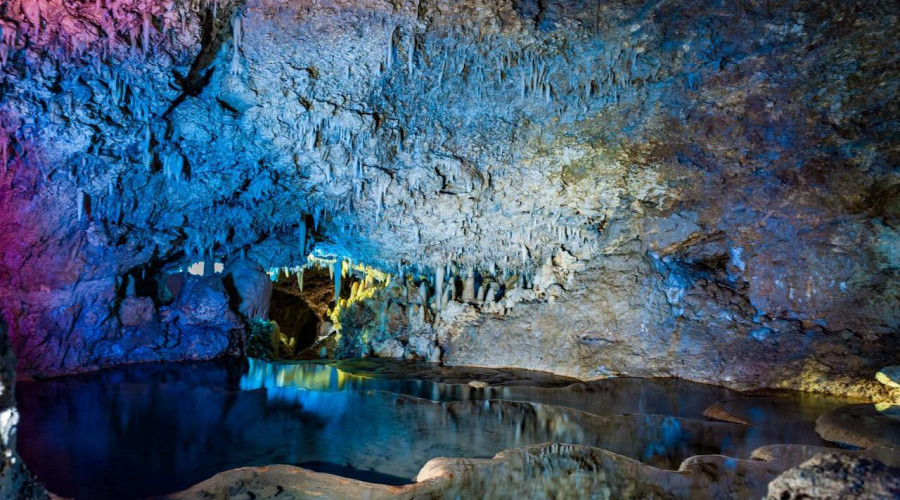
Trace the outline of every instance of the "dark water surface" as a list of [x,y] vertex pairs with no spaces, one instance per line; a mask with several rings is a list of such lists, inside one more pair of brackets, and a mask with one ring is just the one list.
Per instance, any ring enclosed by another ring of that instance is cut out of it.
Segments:
[[[18,448],[24,461],[54,493],[79,500],[134,499],[181,490],[230,468],[282,463],[388,485],[410,483],[427,460],[437,457],[488,458],[505,449],[551,441],[593,445],[660,467],[677,468],[682,460],[694,454],[721,453],[745,459],[756,446],[787,442],[826,445],[814,432],[814,417],[845,402],[835,399],[793,396],[753,399],[725,389],[675,380],[618,379],[576,384],[557,378],[528,372],[444,369],[427,365],[385,361],[332,365],[317,363],[283,364],[236,361],[138,365],[83,375],[16,384],[20,416]],[[730,399],[761,423],[752,427],[703,420],[702,411],[717,401]],[[502,385],[475,390],[464,383],[472,378]]]

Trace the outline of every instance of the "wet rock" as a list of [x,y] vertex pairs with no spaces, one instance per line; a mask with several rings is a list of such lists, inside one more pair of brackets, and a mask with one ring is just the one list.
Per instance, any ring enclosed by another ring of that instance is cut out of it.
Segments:
[[152,299],[148,297],[127,297],[122,302],[120,308],[119,317],[123,327],[135,327],[152,323],[157,312],[156,307]]
[[34,479],[16,452],[16,437],[19,415],[16,409],[14,392],[15,386],[15,359],[9,343],[6,324],[0,318],[0,498],[24,500],[44,500],[50,498],[43,486]]
[[471,387],[477,389],[483,389],[489,386],[490,385],[486,382],[477,380],[472,380],[467,384]]
[[751,459],[769,462],[776,462],[785,466],[785,469],[796,467],[816,456],[823,453],[839,453],[854,457],[860,457],[881,462],[892,467],[900,467],[900,450],[879,446],[875,446],[860,450],[838,450],[821,446],[790,444],[779,444],[765,446],[755,449],[751,454]]
[[762,498],[769,482],[793,464],[737,459],[713,455],[693,457],[678,472],[658,469],[608,451],[584,446],[549,443],[500,452],[493,459],[437,458],[426,463],[419,472],[415,484],[393,487],[355,481],[288,466],[245,468],[224,472],[187,490],[160,498],[172,500],[190,500],[217,497],[224,494],[258,497],[276,486],[280,496],[287,498],[363,498],[386,499],[439,498],[591,498],[601,495],[605,498],[638,499],[732,500],[738,498]]
[[[873,446],[883,446],[891,448],[900,449],[900,419],[896,418],[886,412],[878,411],[881,405],[865,404],[845,406],[827,413],[818,418],[816,422],[816,431],[822,438],[836,443],[867,448]],[[891,406],[884,406],[881,410],[889,410]]]
[[402,358],[404,354],[404,346],[398,341],[393,339],[389,339],[379,343],[373,343],[372,345],[374,353],[377,357],[388,358]]
[[769,484],[767,500],[794,500],[811,499],[834,500],[888,500],[900,498],[900,469],[887,466],[879,461],[866,458],[834,453],[820,453],[799,466],[783,473]]
[[409,337],[408,349],[408,353],[420,359],[430,362],[440,362],[441,352],[440,348],[434,341],[433,337],[426,335],[414,335]]
[[270,279],[259,264],[246,259],[239,259],[230,263],[226,273],[227,282],[232,290],[233,297],[232,304],[236,309],[248,319],[268,317],[272,291],[272,284]]

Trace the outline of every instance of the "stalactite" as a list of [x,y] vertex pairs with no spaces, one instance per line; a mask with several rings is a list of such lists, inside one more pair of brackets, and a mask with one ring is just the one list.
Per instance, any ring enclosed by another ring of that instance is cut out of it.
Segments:
[[340,299],[341,287],[341,280],[343,272],[343,264],[340,259],[336,259],[332,266],[332,275],[334,286],[334,300],[337,308]]
[[394,44],[393,46],[394,39],[394,35],[396,28],[395,26],[391,25],[387,32],[388,43],[386,53],[385,61],[385,65],[386,69],[390,69],[393,64]]
[[76,193],[77,215],[77,220],[80,221],[82,220],[84,214],[85,204],[85,194],[83,190],[79,188]]
[[408,73],[411,78],[413,76],[414,68],[415,44],[415,33],[410,33],[408,44],[407,53],[408,62],[407,60],[408,69]]
[[180,154],[176,152],[170,152],[162,156],[164,178],[167,180],[172,179],[176,181],[182,180],[184,173],[184,157]]
[[299,241],[298,244],[298,249],[300,253],[302,259],[304,259],[306,255],[306,249],[307,231],[306,222],[301,219],[298,231],[298,237]]
[[231,64],[231,68],[230,68],[232,75],[239,75],[242,71],[240,63],[240,48],[242,41],[243,32],[242,19],[241,15],[235,15],[232,19],[232,32],[233,51]]
[[142,158],[144,167],[147,171],[151,171],[153,159],[152,146],[152,133],[150,127],[146,126],[145,128],[142,152]]
[[150,13],[146,11],[142,13],[142,49],[145,54],[149,54],[150,50],[150,37],[151,21],[151,17]]
[[[440,265],[436,267],[435,276],[435,283],[436,297],[443,297],[444,281],[445,280],[444,273],[444,267]],[[438,310],[441,310],[441,304],[438,300]]]

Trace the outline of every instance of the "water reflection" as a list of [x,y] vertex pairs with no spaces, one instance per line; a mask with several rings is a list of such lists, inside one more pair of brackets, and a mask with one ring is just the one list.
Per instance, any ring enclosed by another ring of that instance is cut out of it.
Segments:
[[[437,456],[487,458],[504,449],[551,441],[597,446],[662,467],[676,468],[682,459],[698,453],[726,453],[745,457],[755,446],[791,439],[791,429],[770,430],[694,419],[706,406],[722,395],[721,390],[698,385],[624,379],[561,388],[493,387],[484,390],[433,381],[409,381],[352,374],[323,364],[280,365],[252,361],[247,365],[236,363],[206,363],[133,366],[88,375],[19,384],[17,395],[22,415],[19,446],[23,459],[54,492],[81,500],[138,498],[177,491],[229,468],[277,463],[292,464],[370,481],[397,484],[411,481],[426,461]],[[641,408],[660,415],[618,415],[614,413],[635,413]],[[571,408],[596,409],[594,415]],[[780,411],[766,405],[767,414]],[[547,401],[570,407],[551,406]]]
[[[269,389],[270,399],[286,398],[290,400],[297,397],[296,391],[281,390],[301,388],[316,391],[386,391],[436,401],[451,401],[496,399],[542,403],[578,409],[598,415],[615,415],[627,413],[643,413],[698,418],[703,418],[703,411],[714,402],[735,397],[740,394],[724,388],[672,379],[617,378],[586,383],[571,383],[560,387],[556,381],[552,387],[536,385],[515,385],[517,381],[504,379],[502,385],[476,389],[466,384],[470,379],[490,379],[497,376],[497,370],[485,369],[467,369],[466,373],[470,378],[458,378],[459,373],[453,373],[444,378],[431,374],[432,380],[410,380],[404,369],[405,364],[394,362],[389,375],[373,369],[384,363],[348,363],[351,369],[345,370],[331,364],[309,363],[274,363],[250,359],[247,372],[240,380],[241,389]],[[412,364],[408,369],[417,376],[422,374]]]

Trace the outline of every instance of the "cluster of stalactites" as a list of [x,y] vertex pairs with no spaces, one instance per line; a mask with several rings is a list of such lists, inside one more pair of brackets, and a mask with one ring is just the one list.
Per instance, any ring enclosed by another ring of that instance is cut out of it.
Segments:
[[[6,64],[11,52],[24,46],[26,40],[33,45],[40,46],[47,45],[71,58],[106,56],[128,57],[151,54],[155,36],[169,36],[176,30],[184,31],[188,19],[196,16],[195,12],[201,7],[210,7],[210,0],[181,2],[165,1],[147,2],[143,0],[100,0],[79,4],[49,5],[52,0],[11,0],[5,13],[10,21],[0,23],[2,44],[0,48],[0,63]],[[92,30],[77,29],[82,23],[67,22],[68,18],[77,17],[99,27],[94,35]],[[211,7],[217,9],[219,1],[213,0]]]
[[531,289],[533,285],[533,275],[531,271],[521,268],[506,268],[492,272],[480,272],[474,265],[448,262],[443,264],[428,268],[419,265],[406,267],[407,271],[400,271],[401,275],[405,276],[408,287],[407,300],[409,304],[408,312],[411,321],[424,325],[429,321],[436,325],[440,323],[441,314],[451,302],[463,303],[486,308],[493,311],[503,310],[499,302],[511,288]]

